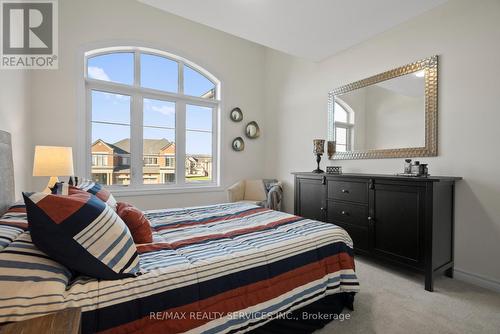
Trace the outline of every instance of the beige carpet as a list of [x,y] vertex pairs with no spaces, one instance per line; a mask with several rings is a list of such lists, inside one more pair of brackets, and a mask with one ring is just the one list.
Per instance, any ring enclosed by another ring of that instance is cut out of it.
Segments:
[[356,296],[354,306],[356,310],[349,312],[352,318],[343,322],[335,321],[315,333],[319,334],[362,333],[381,333],[385,334],[396,333],[430,333],[434,334],[447,333],[500,333],[500,294],[453,279],[441,276],[436,279],[434,292],[425,291],[423,285],[423,276],[398,269],[390,268],[362,259],[356,258],[358,275],[361,285],[361,291]]

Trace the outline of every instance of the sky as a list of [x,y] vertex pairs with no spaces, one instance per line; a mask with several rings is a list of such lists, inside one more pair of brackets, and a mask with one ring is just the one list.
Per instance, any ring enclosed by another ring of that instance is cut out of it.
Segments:
[[[92,91],[92,120],[117,124],[103,124],[92,122],[92,141],[101,139],[109,143],[114,143],[130,136],[130,96],[98,91]],[[143,99],[143,125],[144,139],[167,139],[175,143],[175,102],[150,99]],[[212,109],[193,105],[186,105],[186,154],[212,154],[211,138],[212,124]],[[88,74],[90,78],[133,85],[134,68],[133,53],[116,53],[94,57],[88,60]],[[175,61],[154,55],[141,54],[141,86],[171,92],[178,93],[178,66]],[[199,73],[184,65],[184,91],[186,95],[200,96],[214,87],[213,83]]]

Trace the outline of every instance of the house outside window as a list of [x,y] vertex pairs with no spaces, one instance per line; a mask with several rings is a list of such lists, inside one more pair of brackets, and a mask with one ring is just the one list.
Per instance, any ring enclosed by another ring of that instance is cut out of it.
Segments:
[[92,165],[95,166],[107,166],[108,164],[108,156],[106,153],[102,154],[97,154],[97,153],[92,155]]
[[165,159],[165,166],[168,167],[173,167],[175,164],[175,157],[173,156],[167,156]]
[[220,82],[207,71],[185,59],[161,51],[136,47],[122,47],[90,51],[85,54],[85,82],[88,116],[86,149],[89,157],[88,172],[92,179],[109,186],[125,186],[129,189],[145,189],[154,185],[172,188],[218,185],[219,179],[217,164],[219,160],[218,143],[218,121],[220,110]]

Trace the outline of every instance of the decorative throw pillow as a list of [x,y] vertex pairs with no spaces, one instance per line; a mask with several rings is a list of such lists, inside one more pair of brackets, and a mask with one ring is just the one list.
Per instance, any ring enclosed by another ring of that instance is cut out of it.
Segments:
[[89,193],[81,193],[65,196],[42,193],[23,193],[27,210],[29,228],[33,242],[44,252],[60,263],[82,274],[103,279],[116,279],[134,276],[139,274],[140,268],[137,250],[127,227],[115,211],[95,196]]
[[82,190],[92,194],[107,204],[116,211],[116,201],[113,195],[106,189],[100,184],[92,181],[81,178],[77,178],[76,184],[72,185],[67,184],[62,182],[56,183],[52,191],[53,194],[66,195],[70,195],[78,193],[78,191]]
[[117,212],[120,217],[125,223],[128,227],[131,233],[135,243],[140,244],[147,243],[151,243],[153,240],[152,235],[151,226],[148,219],[147,219],[142,211],[128,203],[122,202],[117,202]]

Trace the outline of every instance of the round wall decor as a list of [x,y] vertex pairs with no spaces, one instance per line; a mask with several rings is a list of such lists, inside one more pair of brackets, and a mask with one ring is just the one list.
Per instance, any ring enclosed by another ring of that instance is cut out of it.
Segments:
[[249,122],[246,126],[245,131],[246,136],[251,139],[255,139],[259,137],[260,135],[260,129],[258,125],[255,121],[251,121],[253,122]]
[[240,108],[238,107],[234,108],[230,111],[230,116],[231,120],[235,122],[239,122],[243,120],[243,114]]
[[232,143],[232,149],[235,151],[243,151],[245,146],[245,143],[242,137],[238,137],[234,139]]

